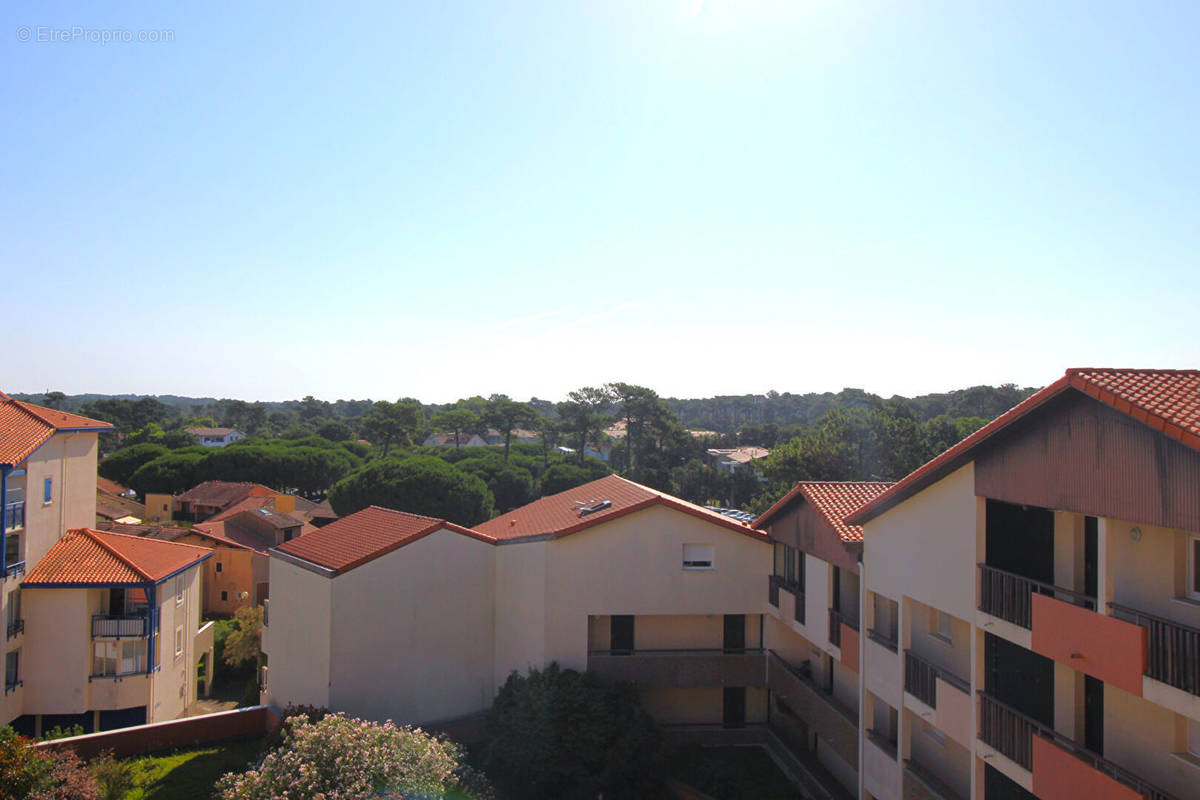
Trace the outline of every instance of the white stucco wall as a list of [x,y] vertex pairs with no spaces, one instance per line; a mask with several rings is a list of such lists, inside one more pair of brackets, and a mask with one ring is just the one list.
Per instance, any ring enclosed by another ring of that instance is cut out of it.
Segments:
[[894,598],[908,596],[965,620],[974,619],[977,554],[977,501],[974,491],[974,463],[965,466],[864,525],[865,541],[864,558],[869,590]]
[[[330,707],[354,716],[405,723],[426,723],[474,714],[489,708],[495,692],[493,658],[494,545],[442,529],[332,579],[332,591]],[[274,628],[275,604],[284,599],[272,586],[272,642],[277,641]],[[282,662],[271,652],[271,672]]]
[[331,613],[332,583],[330,578],[306,570],[272,556],[269,569],[272,599],[269,621],[268,683],[265,701],[282,708],[290,704],[305,704],[323,707],[329,707]]

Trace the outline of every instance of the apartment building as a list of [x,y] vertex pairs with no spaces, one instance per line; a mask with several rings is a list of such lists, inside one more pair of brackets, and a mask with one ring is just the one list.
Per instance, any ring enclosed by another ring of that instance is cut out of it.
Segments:
[[860,686],[863,726],[860,795],[865,798],[1038,798],[1042,800],[1200,797],[1200,395],[1200,371],[1078,369],[1058,380],[911,474],[849,516],[848,522],[864,526],[862,623],[891,644],[870,635],[864,639]]
[[[167,690],[160,657],[147,646],[158,642],[152,634],[133,638],[126,622],[118,625],[119,636],[110,635],[104,625],[93,627],[102,615],[104,591],[111,605],[114,588],[121,602],[141,591],[144,618],[173,623],[178,610],[172,605],[169,615],[152,611],[144,591],[157,580],[156,555],[166,543],[154,543],[133,562],[86,534],[67,533],[94,526],[98,433],[111,428],[110,424],[0,396],[0,507],[4,512],[0,531],[0,614],[5,622],[5,637],[0,643],[5,669],[4,695],[0,698],[0,725],[13,723],[26,733],[37,733],[47,718],[52,720],[47,727],[73,719],[90,731],[98,724],[114,725],[128,718],[110,713],[134,707],[124,685],[107,701],[96,678],[110,678],[109,689],[126,675],[108,676],[110,662],[124,663],[125,655],[139,664],[154,658],[161,692],[179,694],[175,684]],[[91,563],[111,566],[100,583],[55,579],[44,564],[64,569],[63,553],[87,546]],[[191,647],[189,657],[206,651],[196,616],[185,630]],[[145,698],[146,719],[161,719],[175,704]],[[149,567],[134,583],[117,579],[122,569],[135,571]],[[147,647],[134,646],[127,655],[125,641],[138,637]],[[198,610],[199,604],[186,602],[186,608]]]
[[768,715],[762,586],[772,564],[768,536],[739,522],[613,475],[519,508],[472,529],[388,509],[371,507],[271,549],[270,575],[273,601],[264,635],[267,666],[265,700],[274,704],[311,703],[367,717],[421,723],[459,718],[485,711],[508,674],[556,661],[562,666],[638,683],[647,709],[665,724],[736,727],[765,723]]
[[[770,693],[770,729],[795,753],[812,755],[849,793],[857,793],[859,768],[860,662],[860,560],[863,549],[863,528],[844,523],[845,515],[890,488],[889,482],[802,482],[758,518],[752,527],[767,533],[773,546],[773,568],[769,579],[765,636],[768,653],[767,687]],[[882,636],[895,631],[877,631],[868,635]]]

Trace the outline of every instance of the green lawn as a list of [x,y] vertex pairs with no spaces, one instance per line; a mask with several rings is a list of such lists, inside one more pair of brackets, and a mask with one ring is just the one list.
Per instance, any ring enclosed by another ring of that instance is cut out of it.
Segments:
[[780,771],[774,762],[761,747],[743,746],[701,747],[695,745],[682,747],[672,751],[669,756],[669,774],[684,783],[719,800],[794,800],[805,797]]
[[226,772],[243,770],[260,756],[264,741],[260,739],[233,742],[132,759],[137,777],[137,788],[126,794],[125,800],[173,800],[180,798],[203,800],[212,796],[214,784]]

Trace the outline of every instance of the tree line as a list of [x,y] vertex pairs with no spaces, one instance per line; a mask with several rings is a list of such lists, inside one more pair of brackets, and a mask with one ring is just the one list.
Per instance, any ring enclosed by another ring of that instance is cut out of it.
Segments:
[[[1032,392],[1011,386],[982,387],[913,399],[881,397],[850,388],[836,395],[758,396],[762,413],[728,431],[694,430],[682,420],[678,404],[727,401],[672,401],[643,386],[616,382],[574,390],[561,402],[514,400],[504,395],[477,396],[442,405],[426,405],[415,399],[324,402],[307,396],[286,410],[267,411],[269,405],[230,400],[184,410],[152,398],[96,398],[72,410],[114,423],[115,431],[103,435],[101,473],[140,492],[180,492],[207,479],[253,481],[318,500],[328,497],[338,513],[350,513],[370,503],[400,508],[471,525],[542,496],[566,490],[612,471],[649,486],[703,505],[731,506],[761,512],[799,480],[897,480]],[[706,449],[747,445],[769,448],[770,456],[732,473],[716,469]],[[224,448],[201,448],[184,428],[219,425],[242,429],[249,437]],[[766,421],[768,409],[792,409],[806,419],[817,409],[825,410],[808,421]],[[455,446],[422,447],[430,433],[451,433]],[[460,446],[472,434],[488,435],[498,446],[485,448]],[[71,398],[50,394],[29,399],[69,407]],[[517,442],[515,431],[534,431],[537,443]],[[604,450],[606,464],[584,453],[593,447]]]

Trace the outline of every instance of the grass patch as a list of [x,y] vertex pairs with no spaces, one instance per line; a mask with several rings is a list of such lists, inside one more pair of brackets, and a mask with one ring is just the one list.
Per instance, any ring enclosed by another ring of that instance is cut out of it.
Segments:
[[734,746],[704,747],[689,745],[672,750],[669,754],[668,771],[671,776],[692,787],[719,800],[795,800],[806,796],[786,778],[763,748],[755,746]]
[[216,781],[227,772],[244,770],[261,756],[265,739],[257,738],[131,759],[135,765],[136,787],[125,795],[124,800],[172,800],[176,798],[211,798]]

